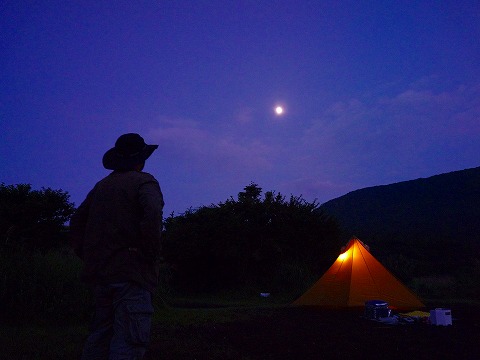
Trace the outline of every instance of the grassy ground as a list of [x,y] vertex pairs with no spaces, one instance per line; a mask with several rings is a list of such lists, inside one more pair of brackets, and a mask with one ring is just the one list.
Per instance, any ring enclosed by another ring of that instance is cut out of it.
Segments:
[[[480,359],[480,305],[470,303],[443,305],[451,308],[454,321],[453,326],[441,327],[417,323],[393,326],[363,319],[361,310],[336,311],[282,306],[261,300],[251,301],[245,304],[230,301],[214,304],[212,299],[199,299],[193,301],[179,299],[165,307],[156,309],[151,345],[145,359],[242,359],[246,360],[265,359],[427,359]],[[3,359],[78,359],[87,331],[86,325],[66,326],[14,326],[0,325],[0,348]]]
[[77,359],[79,355],[79,351],[82,345],[84,337],[87,332],[87,326],[59,326],[19,325],[15,326],[2,325],[0,328],[0,340],[1,358],[6,359],[39,360],[42,359]]
[[242,359],[246,360],[263,359],[432,359],[480,359],[480,348],[477,343],[480,338],[480,307],[462,305],[453,307],[454,326],[435,326],[422,323],[399,325],[388,325],[362,318],[362,310],[325,310],[309,308],[279,307],[260,308],[212,309],[196,310],[202,312],[203,321],[199,323],[187,323],[183,325],[169,326],[160,321],[155,327],[151,346],[146,359]]

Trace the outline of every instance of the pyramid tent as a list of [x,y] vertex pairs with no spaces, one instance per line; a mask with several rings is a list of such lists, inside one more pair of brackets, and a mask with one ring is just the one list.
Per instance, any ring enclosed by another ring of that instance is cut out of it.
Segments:
[[421,301],[377,260],[370,253],[362,242],[356,238],[352,238],[348,243],[343,251],[333,264],[319,280],[305,293],[292,304],[327,307],[353,307],[364,306],[366,301],[373,300],[382,300],[388,303],[390,307],[400,309],[413,309],[426,307]]

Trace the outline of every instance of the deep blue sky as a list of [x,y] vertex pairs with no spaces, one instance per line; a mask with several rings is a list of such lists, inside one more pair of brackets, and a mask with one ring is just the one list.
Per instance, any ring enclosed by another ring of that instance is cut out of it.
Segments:
[[[102,156],[122,133],[137,132],[159,148],[147,162],[145,170],[159,178],[166,201],[166,214],[228,200],[252,181],[264,189],[324,202],[359,188],[419,178],[480,165],[480,1],[222,1],[40,1],[2,0],[0,4],[0,181],[6,184],[29,183],[35,188],[46,187],[68,191],[78,206],[94,183],[109,173],[101,165]],[[284,116],[275,116],[274,107],[281,103],[286,109]]]

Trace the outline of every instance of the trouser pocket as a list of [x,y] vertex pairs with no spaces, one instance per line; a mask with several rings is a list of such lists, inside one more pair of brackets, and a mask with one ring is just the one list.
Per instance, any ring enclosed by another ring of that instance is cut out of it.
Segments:
[[129,324],[128,325],[129,334],[132,344],[141,345],[147,345],[150,340],[151,324],[151,320],[153,312],[153,306],[150,304],[131,304],[127,305],[128,317]]

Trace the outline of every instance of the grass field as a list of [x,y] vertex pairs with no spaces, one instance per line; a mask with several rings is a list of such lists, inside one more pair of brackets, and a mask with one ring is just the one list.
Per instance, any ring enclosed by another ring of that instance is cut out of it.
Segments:
[[[419,323],[395,326],[364,319],[361,310],[331,310],[289,307],[271,303],[229,304],[223,301],[218,308],[210,300],[201,305],[198,298],[195,302],[179,299],[175,305],[158,308],[155,314],[151,345],[145,359],[243,359],[247,360],[262,359],[348,359],[480,359],[480,304],[470,303],[444,305],[452,309],[453,325],[446,327]],[[81,324],[73,326],[50,326],[46,325],[0,326],[0,346],[3,359],[78,359],[88,326]]]
[[147,359],[303,359],[480,359],[480,348],[478,344],[480,337],[480,306],[464,305],[451,306],[454,321],[452,326],[435,326],[422,323],[399,325],[388,325],[374,321],[363,319],[361,310],[330,310],[307,308],[281,307],[267,307],[224,309],[198,309],[196,314],[201,314],[202,321],[166,326],[160,322],[154,328],[151,348],[147,355]]

